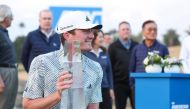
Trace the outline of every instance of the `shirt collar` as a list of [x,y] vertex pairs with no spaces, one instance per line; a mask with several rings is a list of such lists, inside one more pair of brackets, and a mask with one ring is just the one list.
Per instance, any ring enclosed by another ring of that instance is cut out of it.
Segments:
[[51,29],[49,33],[48,33],[45,31],[41,29],[39,30],[48,38],[50,38],[54,33],[53,29],[52,31]]
[[[154,42],[149,48],[155,47],[158,43],[156,39]],[[145,44],[145,40],[143,40],[143,45],[148,48]]]
[[97,53],[93,48],[90,52],[94,53],[98,58],[100,54],[103,50],[100,48],[99,48]]
[[129,39],[126,41],[120,38],[119,39],[119,40],[123,46],[127,49],[129,49],[131,44],[131,39]]
[[9,31],[5,28],[2,28],[4,27],[0,25],[0,30],[5,31],[3,32],[7,32]]

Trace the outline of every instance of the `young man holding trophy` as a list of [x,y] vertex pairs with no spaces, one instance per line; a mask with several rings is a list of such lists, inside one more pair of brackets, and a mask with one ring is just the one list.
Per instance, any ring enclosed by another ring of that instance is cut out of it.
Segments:
[[[29,72],[29,76],[23,96],[24,97],[23,102],[23,107],[26,109],[87,109],[98,109],[98,104],[102,101],[101,88],[102,77],[103,75],[101,67],[98,63],[86,57],[83,53],[84,51],[88,51],[92,49],[91,43],[94,36],[92,30],[95,29],[101,29],[102,25],[93,24],[85,13],[78,11],[72,11],[74,12],[69,12],[62,15],[58,23],[56,30],[61,36],[61,41],[63,45],[60,50],[39,56],[34,59],[31,65]],[[82,103],[82,106],[78,105]]]

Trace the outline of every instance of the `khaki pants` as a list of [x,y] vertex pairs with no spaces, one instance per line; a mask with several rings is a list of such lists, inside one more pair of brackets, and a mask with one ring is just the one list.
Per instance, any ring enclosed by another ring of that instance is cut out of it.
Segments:
[[14,107],[16,97],[18,88],[18,78],[17,69],[15,68],[8,68],[0,67],[0,75],[4,83],[5,87],[3,92],[1,93],[0,94],[0,109],[13,109]]

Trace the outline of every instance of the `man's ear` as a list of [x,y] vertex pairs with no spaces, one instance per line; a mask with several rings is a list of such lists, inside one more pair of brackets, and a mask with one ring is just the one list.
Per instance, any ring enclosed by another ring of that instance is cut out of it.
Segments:
[[70,36],[68,32],[67,32],[63,33],[63,35],[64,39],[68,40],[70,37]]

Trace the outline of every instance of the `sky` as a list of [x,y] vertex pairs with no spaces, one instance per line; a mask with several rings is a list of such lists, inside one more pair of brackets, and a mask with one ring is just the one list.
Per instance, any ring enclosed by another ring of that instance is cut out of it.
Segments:
[[[89,7],[102,7],[102,13],[101,11],[102,16],[103,32],[107,32],[112,29],[117,29],[119,22],[124,21],[128,21],[131,25],[133,34],[136,35],[141,31],[141,26],[144,21],[150,19],[155,20],[158,26],[158,40],[162,40],[163,36],[167,31],[169,29],[174,29],[181,37],[182,40],[187,35],[185,31],[190,27],[190,11],[189,13],[190,8],[189,3],[190,5],[190,0],[0,0],[0,4],[5,4],[9,5],[12,9],[14,15],[14,19],[10,28],[8,28],[11,40],[14,41],[17,36],[22,35],[27,35],[27,33],[38,28],[39,23],[38,22],[38,15],[40,10],[49,8],[51,6],[56,6]],[[19,28],[19,23],[22,22],[25,24],[25,28]]]

